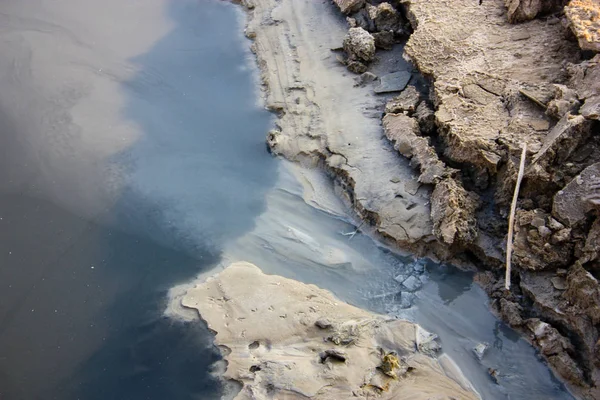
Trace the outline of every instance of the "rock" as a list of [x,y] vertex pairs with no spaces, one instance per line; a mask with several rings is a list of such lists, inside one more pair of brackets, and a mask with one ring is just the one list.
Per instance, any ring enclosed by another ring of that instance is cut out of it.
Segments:
[[[266,275],[251,264],[241,262],[234,264],[186,292],[180,303],[185,307],[195,309],[215,334],[215,345],[225,350],[223,355],[227,364],[222,379],[240,382],[241,390],[234,399],[298,398],[315,400],[360,399],[364,400],[376,397],[388,400],[407,397],[423,400],[435,397],[451,397],[463,399],[477,399],[478,395],[464,389],[456,382],[446,376],[437,360],[428,354],[435,353],[432,336],[424,334],[419,326],[406,321],[387,319],[344,303],[325,290],[278,276]],[[336,332],[346,338],[350,331],[355,341],[338,345],[328,338]],[[316,327],[316,322],[325,319],[331,321],[334,332]],[[414,371],[418,372],[410,379],[397,379]]]
[[376,75],[370,72],[365,72],[355,78],[355,86],[359,86],[360,87],[364,86],[368,83],[375,81],[377,79]]
[[394,45],[396,44],[393,31],[383,31],[381,32],[376,32],[372,34],[375,40],[375,47],[386,50],[392,50]]
[[571,229],[569,228],[565,228],[555,233],[552,237],[552,243],[556,245],[557,244],[562,243],[568,241],[571,237]]
[[531,164],[535,164],[539,163],[547,165],[564,163],[575,150],[591,136],[591,121],[586,120],[583,116],[574,116],[565,114],[543,140],[541,148],[533,158]]
[[419,122],[419,126],[422,132],[428,135],[433,133],[436,129],[435,120],[435,115],[433,111],[427,104],[424,100],[417,106],[416,113],[414,116]]
[[482,360],[485,354],[489,347],[489,344],[487,343],[478,343],[473,349],[473,351],[478,359],[481,360]]
[[565,228],[565,226],[552,217],[548,217],[548,226],[554,231],[556,231],[561,230]]
[[432,206],[431,211],[431,215],[434,226],[433,231],[436,236],[440,240],[448,245],[453,245],[464,246],[475,241],[477,237],[477,221],[475,212],[479,204],[478,196],[473,193],[467,191],[455,180],[451,178],[446,178],[437,184],[432,194],[431,200]]
[[564,4],[564,0],[504,0],[507,10],[507,14],[509,22],[514,23],[522,22],[531,20],[544,13],[559,11]]
[[419,136],[419,127],[416,120],[403,114],[387,114],[383,119],[384,132],[386,136],[392,143],[397,151],[404,156],[411,160],[411,166],[420,170],[419,182],[429,184],[437,182],[451,174],[452,170],[447,169],[444,163],[440,161],[435,151],[427,138]]
[[399,29],[401,20],[400,16],[396,9],[387,2],[383,2],[376,6],[367,5],[366,9],[368,13],[370,18],[373,22],[376,30],[381,32],[386,31],[391,31],[393,32]]
[[427,331],[419,326],[417,329],[416,338],[417,349],[422,353],[434,357],[441,349],[441,347],[437,340],[439,339],[437,335]]
[[577,38],[581,49],[600,52],[600,4],[595,0],[571,0],[565,8],[565,13],[571,29]]
[[408,292],[402,292],[400,298],[400,305],[399,303],[400,308],[405,309],[412,307],[416,298],[416,295],[412,293]]
[[495,369],[490,367],[489,369],[488,367],[488,373],[490,377],[495,384],[499,384],[498,377],[498,371]]
[[587,60],[577,65],[571,64],[566,67],[571,76],[569,85],[574,87],[582,105],[579,111],[581,115],[588,119],[599,121],[600,107],[600,54],[589,60]]
[[347,15],[355,12],[362,8],[365,4],[365,0],[334,0],[334,2],[339,8],[342,13]]
[[555,195],[552,208],[553,212],[553,216],[570,226],[574,226],[585,219],[587,213],[595,207],[587,201],[588,196],[593,192],[593,184],[596,178],[600,176],[600,163],[595,163],[585,169],[562,189]]
[[600,119],[600,96],[594,96],[587,99],[584,104],[579,111],[581,115],[588,119],[599,121]]
[[402,284],[408,291],[413,292],[417,291],[418,290],[422,287],[422,282],[417,278],[413,276],[410,276],[402,282]]
[[555,118],[560,119],[568,113],[573,114],[578,110],[581,104],[578,99],[576,91],[567,87],[564,85],[556,84],[555,87],[556,92],[553,100],[548,103],[546,114]]
[[347,359],[347,355],[345,351],[338,349],[327,349],[319,354],[321,363],[332,362],[340,362],[345,363]]
[[553,285],[555,289],[560,290],[566,290],[567,288],[566,280],[564,278],[556,276],[556,277],[551,278],[552,285]]
[[517,327],[522,326],[524,322],[521,316],[523,310],[521,306],[515,303],[502,298],[500,301],[500,313],[503,319],[512,327]]
[[516,214],[516,222],[515,233],[513,241],[513,250],[514,258],[518,263],[521,268],[538,271],[542,270],[568,266],[572,261],[573,244],[569,242],[570,230],[564,228],[552,234],[552,231],[544,225],[546,220],[550,218],[548,214],[541,209],[535,209],[533,210],[519,210]]
[[366,73],[368,68],[366,65],[359,61],[351,60],[347,60],[346,65],[347,69],[352,72],[357,74],[361,74]]
[[580,265],[576,263],[570,270],[567,277],[567,289],[563,296],[571,304],[576,307],[582,312],[589,317],[594,325],[600,323],[600,287],[597,279]]
[[375,54],[375,41],[372,35],[361,27],[357,28],[350,28],[343,42],[343,48],[347,55],[349,60],[354,61],[358,61],[364,63],[368,63],[374,60]]
[[401,94],[393,98],[386,104],[385,111],[387,113],[405,113],[409,115],[414,113],[420,100],[420,96],[416,88],[412,85],[408,85],[402,92]]
[[418,261],[414,263],[413,268],[413,269],[416,273],[421,274],[425,272],[425,265],[421,262]]
[[380,85],[374,91],[379,94],[400,91],[404,90],[410,80],[412,76],[410,72],[406,71],[400,71],[380,76]]
[[357,27],[360,27],[371,33],[376,32],[375,22],[370,18],[367,8],[363,8],[355,14],[353,16]]
[[580,386],[585,385],[585,379],[583,373],[576,363],[571,357],[568,352],[573,351],[572,344],[554,328],[548,324],[535,318],[527,320],[527,326],[533,334],[533,339],[539,347],[542,353],[547,357],[549,361],[560,374],[574,384]]
[[315,322],[315,326],[316,326],[321,329],[328,329],[332,328],[333,325],[332,324],[329,320],[324,318],[325,319],[320,319]]

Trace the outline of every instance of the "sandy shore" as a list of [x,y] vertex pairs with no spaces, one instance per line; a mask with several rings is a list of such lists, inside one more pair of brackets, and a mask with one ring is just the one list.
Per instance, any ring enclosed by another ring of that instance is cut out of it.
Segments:
[[227,363],[223,378],[242,386],[234,399],[266,399],[270,398],[332,400],[349,398],[368,399],[375,397],[383,399],[407,398],[424,400],[433,398],[476,399],[481,398],[448,357],[436,357],[439,346],[434,335],[409,322],[387,318],[351,306],[334,297],[330,292],[279,276],[263,274],[259,268],[249,263],[237,262],[188,291],[180,302],[185,309],[194,310],[216,334],[215,344],[220,347]]

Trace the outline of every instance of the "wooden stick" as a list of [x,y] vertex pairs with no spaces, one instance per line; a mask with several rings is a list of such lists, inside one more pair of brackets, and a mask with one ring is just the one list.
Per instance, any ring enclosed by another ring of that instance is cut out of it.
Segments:
[[507,240],[506,259],[505,289],[510,291],[511,277],[511,263],[513,243],[514,217],[515,215],[519,191],[524,172],[527,145],[524,142],[521,156],[520,165],[512,201],[510,214],[509,217],[509,223]]

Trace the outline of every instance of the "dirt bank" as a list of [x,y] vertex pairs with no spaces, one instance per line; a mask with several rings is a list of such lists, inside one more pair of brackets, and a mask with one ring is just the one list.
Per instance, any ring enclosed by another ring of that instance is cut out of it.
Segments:
[[322,289],[278,276],[265,274],[253,264],[238,262],[186,292],[181,301],[183,307],[194,310],[216,334],[215,344],[221,348],[227,365],[223,378],[237,382],[243,387],[234,399],[270,399],[274,398],[335,400],[348,398],[365,399],[377,398],[386,399],[409,398],[413,399],[450,398],[467,400],[479,398],[448,356],[434,357],[440,349],[434,335],[409,322],[386,318],[348,305]]
[[[254,49],[261,67],[267,106],[279,114],[278,127],[267,136],[272,152],[305,164],[325,167],[337,184],[338,192],[367,224],[363,226],[402,249],[475,264],[481,270],[478,280],[491,296],[493,309],[507,322],[525,334],[575,393],[585,398],[600,398],[600,345],[597,325],[600,321],[599,261],[600,221],[598,217],[600,181],[600,56],[596,56],[598,5],[590,0],[524,2],[516,0],[415,0],[393,1],[336,0],[340,18],[347,18],[347,31],[331,23],[331,3],[248,0],[249,20],[247,36],[254,39]],[[526,168],[517,210],[511,293],[503,289],[507,219],[522,146],[527,143]],[[402,58],[409,58],[430,83],[424,87]],[[322,25],[331,26],[331,34],[323,35]],[[405,52],[396,44],[406,42]]]

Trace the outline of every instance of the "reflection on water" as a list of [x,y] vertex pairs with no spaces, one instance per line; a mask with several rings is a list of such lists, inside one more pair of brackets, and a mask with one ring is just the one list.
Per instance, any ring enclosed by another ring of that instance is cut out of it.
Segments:
[[163,317],[167,289],[217,262],[224,242],[252,228],[254,217],[263,211],[264,193],[273,182],[274,169],[263,140],[271,116],[256,105],[256,89],[247,60],[249,53],[241,30],[241,10],[226,2],[186,0],[147,0],[139,2],[76,0],[5,0],[0,6],[0,275],[0,399],[107,399],[216,398],[220,388],[206,371],[217,356],[205,327],[174,322]]

